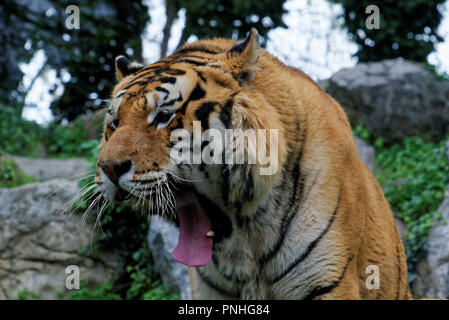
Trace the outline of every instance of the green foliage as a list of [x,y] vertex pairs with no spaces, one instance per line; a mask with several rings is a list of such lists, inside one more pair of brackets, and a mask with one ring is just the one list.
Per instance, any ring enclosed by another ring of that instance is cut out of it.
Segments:
[[393,210],[405,223],[409,230],[405,244],[409,273],[409,281],[413,281],[416,276],[415,266],[418,261],[427,252],[427,238],[429,230],[435,219],[440,216],[436,211],[443,200],[445,188],[449,182],[449,166],[446,155],[446,149],[444,141],[437,144],[425,141],[418,137],[404,139],[403,144],[398,144],[387,148],[377,147],[377,164],[381,170],[377,177]]
[[81,116],[73,121],[66,127],[56,123],[51,123],[48,128],[45,144],[46,143],[48,152],[52,155],[57,155],[58,157],[87,156],[91,155],[91,150],[98,145],[98,140],[89,140],[87,133],[84,128],[81,118]]
[[381,148],[384,147],[385,143],[383,139],[384,138],[374,138],[369,131],[369,130],[364,127],[360,125],[358,125],[353,128],[353,134],[358,137],[377,148]]
[[0,188],[7,188],[14,187],[35,181],[35,179],[30,177],[23,173],[14,161],[14,160],[0,154]]
[[[421,62],[425,62],[428,54],[433,51],[435,45],[443,40],[436,32],[442,17],[440,9],[445,0],[410,0],[406,1],[386,0],[360,0],[331,0],[332,2],[342,4],[344,12],[345,25],[352,38],[358,44],[359,49],[356,55],[361,62],[370,61],[376,61],[401,57],[405,59]],[[380,29],[374,29],[368,30],[364,24],[368,16],[364,10],[370,5],[377,5],[380,12]]]
[[35,300],[40,299],[40,296],[34,293],[28,292],[30,291],[26,288],[22,289],[18,292],[17,300],[29,300],[33,299]]
[[[16,87],[21,79],[21,72],[16,70],[18,81],[9,82],[8,65],[12,63],[8,60],[19,60],[19,62],[28,62],[33,53],[40,49],[44,50],[47,57],[46,66],[55,69],[59,78],[65,73],[71,77],[63,77],[64,93],[52,103],[51,108],[57,119],[67,118],[69,122],[88,109],[92,109],[94,105],[89,99],[108,99],[115,78],[114,71],[114,60],[116,56],[124,54],[133,59],[142,60],[141,35],[149,20],[148,9],[143,0],[120,1],[106,0],[93,1],[83,0],[76,1],[64,0],[46,1],[39,5],[35,6],[13,0],[7,0],[1,2],[0,19],[0,25],[5,36],[0,36],[0,47],[3,52],[8,51],[14,59],[0,58],[0,68],[1,74],[5,80],[0,85],[0,92]],[[78,5],[80,12],[80,29],[67,29],[64,24],[68,15],[65,8],[73,4]],[[17,39],[17,48],[11,48],[10,42]],[[0,95],[0,101],[3,101],[3,95]],[[24,50],[25,41],[28,44]]]
[[264,45],[268,31],[278,26],[285,27],[281,16],[286,12],[283,7],[285,0],[260,0],[256,1],[238,0],[225,1],[221,0],[176,0],[178,8],[186,8],[186,23],[181,40],[185,41],[191,34],[195,35],[199,38],[222,37],[232,38],[236,39],[245,37],[252,27],[256,28],[262,37],[261,41]]
[[11,154],[26,156],[33,156],[37,155],[37,148],[41,140],[43,140],[45,136],[45,130],[37,124],[33,122],[26,121],[21,118],[20,110],[2,105],[0,103],[0,151]]
[[89,288],[86,282],[81,282],[79,290],[75,290],[68,298],[70,300],[121,300],[120,296],[113,292],[113,282],[108,282],[104,284],[99,285],[92,289]]
[[91,150],[97,146],[98,142],[95,140],[89,140],[88,135],[83,126],[81,118],[77,118],[66,126],[56,123],[51,123],[47,128],[41,126],[34,122],[23,120],[21,117],[20,110],[4,106],[0,104],[0,152],[17,155],[32,157],[39,156],[39,147],[47,152],[50,157],[73,157],[78,156],[83,157],[87,157],[91,155]]

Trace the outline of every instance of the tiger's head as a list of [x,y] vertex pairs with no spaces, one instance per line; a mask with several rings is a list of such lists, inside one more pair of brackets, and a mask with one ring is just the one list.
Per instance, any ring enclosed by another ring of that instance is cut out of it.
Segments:
[[[270,184],[279,175],[277,170],[274,174],[262,176],[257,171],[261,165],[251,145],[252,136],[242,140],[245,148],[245,159],[256,158],[255,163],[225,163],[225,145],[245,134],[246,129],[263,129],[281,127],[273,114],[260,114],[267,102],[260,99],[253,84],[254,79],[257,75],[260,50],[257,31],[253,29],[245,40],[238,42],[222,39],[204,40],[186,45],[170,56],[148,66],[131,62],[122,56],[116,57],[116,74],[119,81],[112,93],[112,99],[105,121],[104,132],[97,163],[96,184],[107,199],[118,201],[129,200],[142,211],[163,216],[179,226],[181,235],[173,256],[179,262],[193,266],[206,264],[210,258],[213,243],[219,243],[232,232],[233,216],[235,212],[250,214],[259,200],[266,194]],[[227,129],[242,129],[232,134],[230,141],[225,139]],[[193,136],[195,127],[199,128],[204,137],[199,140]],[[218,161],[206,163],[203,154]],[[181,162],[176,156],[184,152]],[[200,155],[200,162],[194,160],[195,156]],[[222,134],[222,140],[216,138],[217,134]],[[270,140],[265,143],[270,149]],[[281,139],[282,131],[277,139]]]

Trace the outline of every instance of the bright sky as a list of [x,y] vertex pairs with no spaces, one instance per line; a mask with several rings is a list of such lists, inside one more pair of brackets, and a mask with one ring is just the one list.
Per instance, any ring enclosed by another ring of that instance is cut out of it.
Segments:
[[[356,52],[357,46],[350,41],[346,32],[341,28],[342,22],[338,17],[341,12],[341,7],[323,0],[288,0],[285,4],[286,14],[283,19],[288,28],[277,28],[271,31],[268,36],[267,49],[287,64],[295,66],[299,68],[316,80],[329,78],[335,72],[343,68],[355,66],[357,60],[351,56]],[[52,120],[52,115],[49,107],[54,97],[48,91],[54,85],[58,86],[55,95],[63,94],[63,82],[70,80],[70,74],[63,74],[62,80],[57,78],[55,70],[49,70],[45,69],[39,78],[35,81],[26,98],[26,106],[23,112],[23,117],[44,124]],[[165,23],[165,10],[163,0],[146,0],[151,17],[151,22],[147,27],[143,37],[143,47],[144,63],[151,63],[159,60],[159,44],[162,39],[162,30]],[[438,31],[445,41],[436,46],[436,51],[429,55],[428,59],[429,63],[436,65],[438,70],[449,73],[449,22],[449,0],[443,7],[443,19]],[[29,88],[30,83],[46,61],[46,57],[43,51],[38,51],[29,64],[22,64],[21,68],[25,75],[23,81],[24,88]],[[185,11],[180,11],[172,30],[172,36],[169,42],[169,52],[173,51],[179,40],[185,19]],[[190,37],[187,42],[194,42],[196,38]]]

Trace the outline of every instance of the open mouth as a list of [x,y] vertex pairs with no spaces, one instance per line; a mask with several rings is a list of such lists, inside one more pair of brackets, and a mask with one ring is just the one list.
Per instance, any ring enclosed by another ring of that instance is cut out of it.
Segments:
[[[220,207],[198,192],[192,183],[171,180],[172,190],[174,194],[176,205],[175,223],[179,228],[179,236],[178,243],[172,254],[174,259],[178,262],[193,267],[207,265],[211,261],[213,245],[220,242],[224,238],[229,236],[232,231],[232,225],[230,220]],[[119,187],[115,195],[115,201],[139,200],[138,196]],[[161,205],[156,202],[163,200],[156,197],[151,199],[156,207]]]
[[179,225],[179,236],[178,243],[172,254],[175,260],[183,264],[190,266],[202,266],[208,264],[212,256],[212,250],[214,233],[210,219],[201,205],[195,192],[184,190],[178,190],[175,194],[177,214],[177,218]]

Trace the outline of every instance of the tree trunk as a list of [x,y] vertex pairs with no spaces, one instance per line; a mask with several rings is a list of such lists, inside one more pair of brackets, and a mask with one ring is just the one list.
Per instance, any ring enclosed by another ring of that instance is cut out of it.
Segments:
[[172,26],[177,16],[178,11],[174,0],[165,0],[166,12],[166,23],[163,30],[163,37],[162,42],[160,48],[160,59],[164,58],[167,54],[168,46],[169,38],[170,40],[171,30]]

